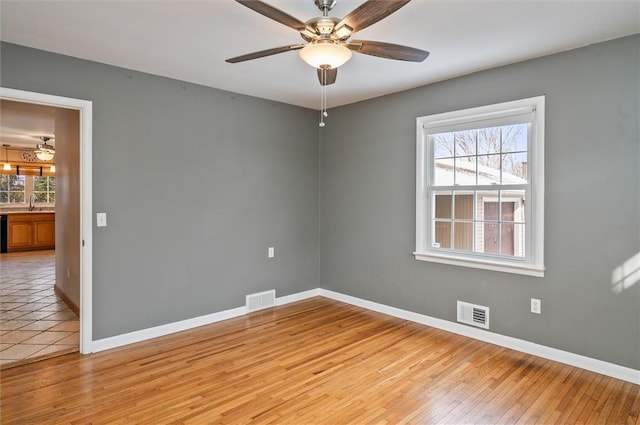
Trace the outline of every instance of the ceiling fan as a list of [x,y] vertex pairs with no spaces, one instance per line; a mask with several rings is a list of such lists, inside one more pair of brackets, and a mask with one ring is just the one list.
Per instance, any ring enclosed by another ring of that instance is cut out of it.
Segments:
[[406,46],[382,42],[363,40],[349,40],[353,34],[387,17],[412,0],[367,0],[342,19],[330,17],[328,12],[336,5],[336,0],[314,0],[315,4],[322,12],[322,16],[304,22],[260,0],[235,0],[239,3],[271,19],[298,31],[306,43],[296,44],[264,50],[227,59],[227,63],[236,63],[300,49],[300,57],[310,65],[316,68],[320,85],[325,86],[335,83],[337,75],[337,68],[348,61],[354,52],[390,59],[422,63],[428,56],[429,52]]
[[55,152],[55,147],[47,142],[51,141],[56,139],[51,137],[45,136],[41,136],[39,137],[43,144],[37,144],[34,152],[38,159],[45,161],[48,161],[54,158]]

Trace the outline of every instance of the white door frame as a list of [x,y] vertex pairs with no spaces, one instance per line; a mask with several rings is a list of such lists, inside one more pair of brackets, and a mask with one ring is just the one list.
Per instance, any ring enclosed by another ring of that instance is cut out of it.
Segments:
[[80,253],[80,352],[84,354],[92,353],[92,102],[90,101],[0,87],[0,99],[78,110],[80,115],[80,238],[78,242],[81,246]]

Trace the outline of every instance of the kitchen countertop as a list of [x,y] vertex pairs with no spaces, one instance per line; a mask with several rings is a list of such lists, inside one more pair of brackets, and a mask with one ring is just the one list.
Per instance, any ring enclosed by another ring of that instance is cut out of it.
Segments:
[[55,211],[45,210],[40,211],[36,210],[32,211],[22,211],[18,210],[16,211],[0,211],[0,215],[7,215],[28,214],[48,214],[55,213]]

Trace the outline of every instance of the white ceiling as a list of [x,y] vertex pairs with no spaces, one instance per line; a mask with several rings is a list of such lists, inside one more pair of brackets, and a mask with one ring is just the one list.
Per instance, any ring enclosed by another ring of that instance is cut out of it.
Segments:
[[13,147],[31,148],[35,148],[37,144],[42,143],[40,137],[49,137],[53,139],[47,142],[55,147],[55,108],[49,106],[18,102],[6,100],[0,100],[0,143],[9,145]]
[[[259,97],[311,108],[319,109],[320,90],[315,70],[303,62],[295,51],[237,64],[224,63],[226,58],[269,48],[299,43],[303,41],[295,31],[263,16],[231,0],[170,1],[162,0],[48,1],[0,0],[0,39],[9,42]],[[640,1],[596,0],[414,0],[397,12],[357,34],[354,38],[403,44],[430,51],[430,57],[422,63],[408,63],[355,54],[352,60],[339,69],[337,83],[328,88],[329,107],[346,104],[470,73],[640,32]],[[304,21],[321,14],[311,0],[264,0],[270,4]],[[330,15],[341,18],[365,0],[339,0]]]

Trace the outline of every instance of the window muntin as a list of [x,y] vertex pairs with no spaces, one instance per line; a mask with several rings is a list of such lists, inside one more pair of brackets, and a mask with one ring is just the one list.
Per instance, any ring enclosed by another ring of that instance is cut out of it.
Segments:
[[432,261],[539,276],[543,276],[543,172],[544,96],[484,107],[418,118],[418,142],[416,218],[416,259]]

